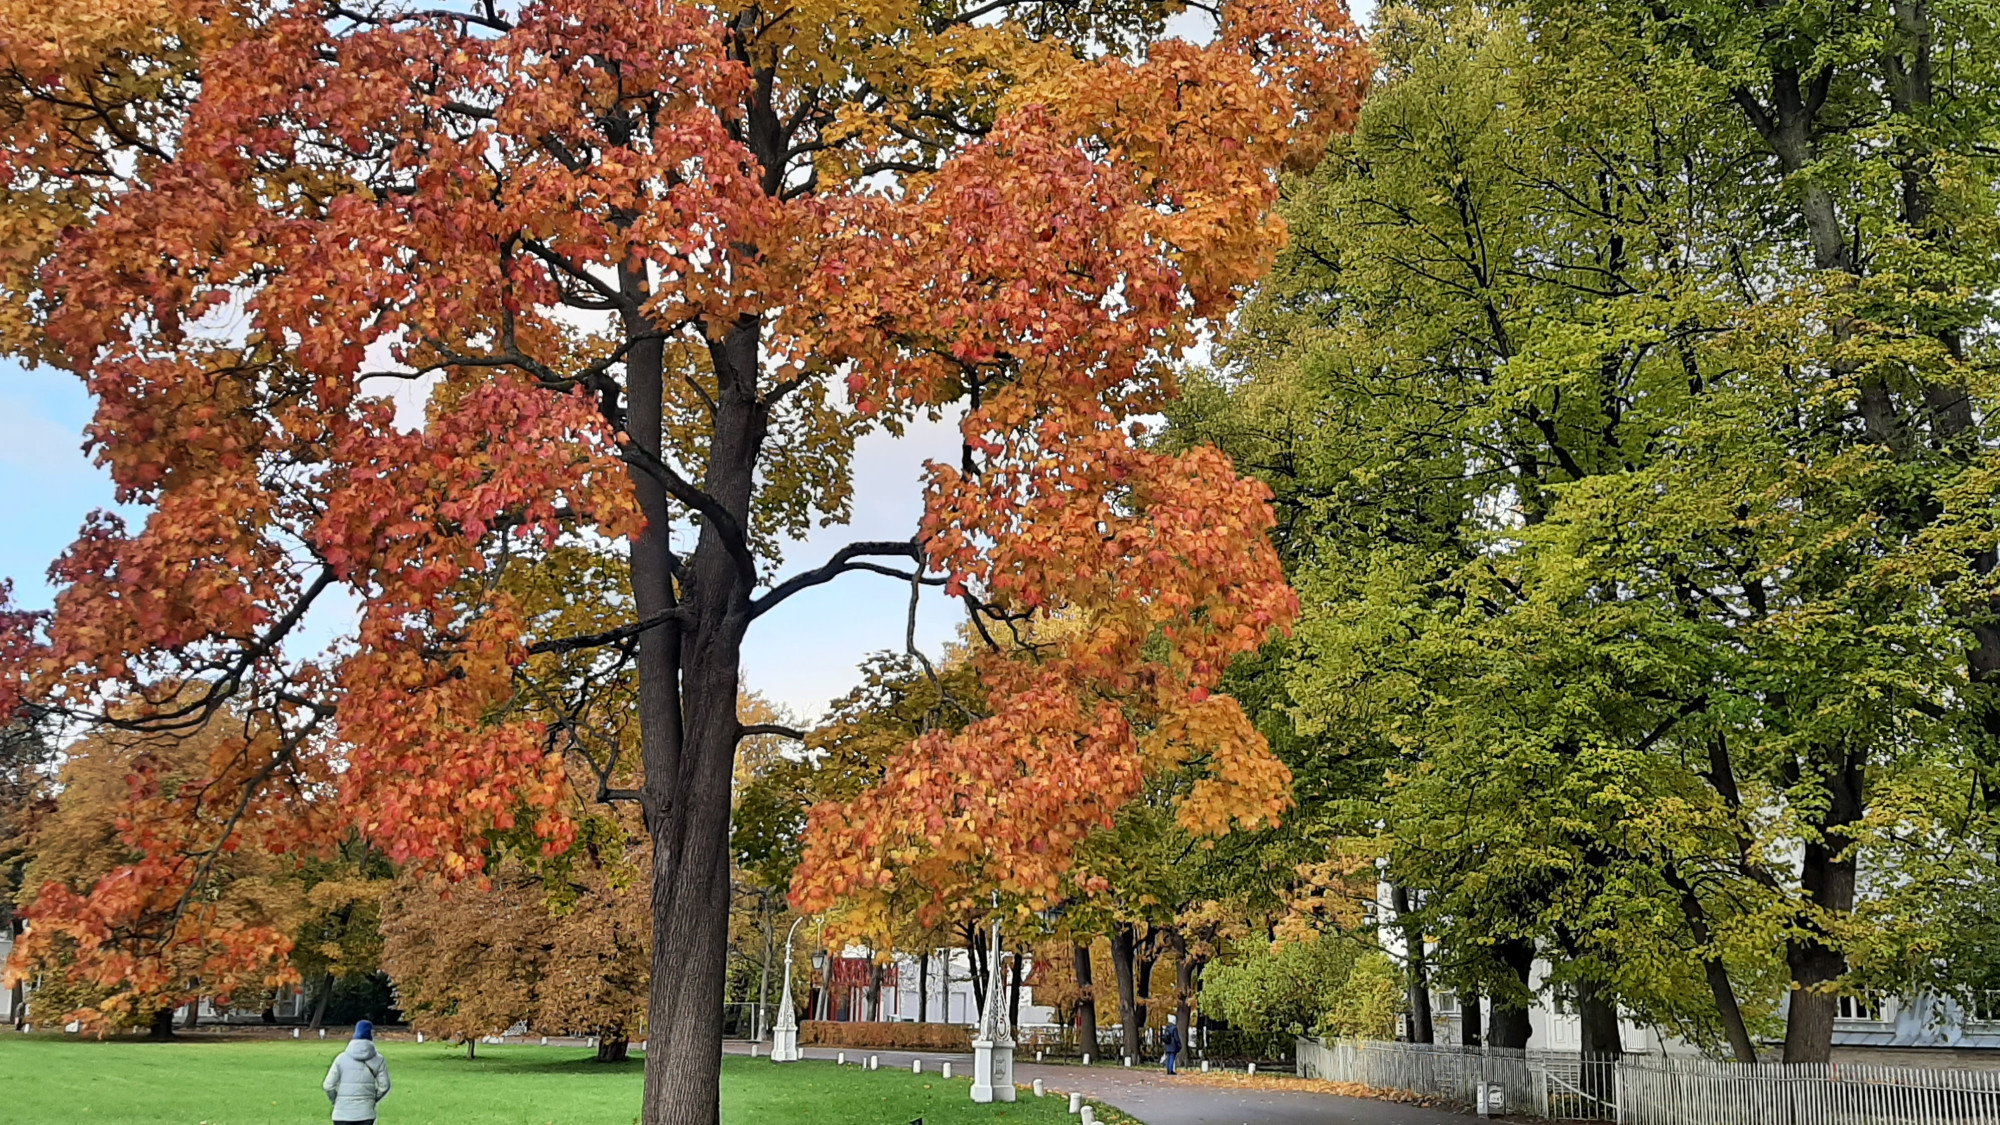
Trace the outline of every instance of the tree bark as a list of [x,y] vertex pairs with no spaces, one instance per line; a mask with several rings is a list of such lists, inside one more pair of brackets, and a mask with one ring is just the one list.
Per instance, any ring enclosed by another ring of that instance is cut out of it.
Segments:
[[594,1061],[601,1063],[619,1063],[628,1060],[629,1041],[624,1031],[600,1033]]
[[1177,939],[1176,990],[1176,1019],[1184,1035],[1191,1035],[1193,1027],[1191,1020],[1192,1001],[1195,994],[1196,963],[1189,954],[1184,939]]
[[[1525,1050],[1532,1035],[1532,1025],[1527,1001],[1517,997],[1511,987],[1507,996],[1495,995],[1489,1044],[1494,1047]],[[1496,944],[1496,952],[1510,973],[1519,983],[1520,996],[1530,995],[1529,986],[1535,953],[1534,943],[1523,939],[1510,939]]]
[[1009,1027],[1019,1027],[1020,996],[1022,987],[1023,963],[1025,959],[1025,951],[1015,950],[1010,976],[1010,992],[1008,1000],[1009,1020]]
[[1669,863],[1661,868],[1665,881],[1679,894],[1682,911],[1689,925],[1691,935],[1700,949],[1705,977],[1715,1003],[1720,1024],[1735,1061],[1747,1063],[1757,1062],[1755,1047],[1751,1040],[1725,964],[1714,945],[1713,934],[1705,909],[1693,887],[1682,878],[1677,868]]
[[926,948],[919,957],[918,1023],[929,1023],[928,1003],[929,991],[929,974],[932,951]]
[[1079,991],[1077,1007],[1077,1032],[1081,1053],[1092,1055],[1097,1054],[1098,1028],[1091,953],[1089,944],[1073,944],[1073,967]]
[[187,1013],[182,1025],[184,1029],[193,1030],[198,1026],[200,997],[190,999],[187,1006]]
[[976,924],[966,924],[965,937],[971,986],[977,1011],[973,1017],[973,1022],[977,1021],[978,1015],[983,1014],[986,1003],[986,991],[989,969],[986,964],[984,945],[979,939],[979,931]]
[[1429,1044],[1434,1042],[1433,1018],[1422,927],[1408,920],[1411,912],[1411,899],[1407,888],[1396,884],[1392,889],[1392,903],[1405,943],[1406,965],[1406,980],[1409,1014],[1406,1024],[1408,1040],[1413,1043]]
[[1135,978],[1136,941],[1133,923],[1119,923],[1114,930],[1111,942],[1112,961],[1117,985],[1122,1034],[1123,1055],[1136,1060],[1141,1057],[1141,1037],[1143,1014],[1138,1002]]
[[1862,754],[1840,753],[1826,771],[1828,805],[1821,826],[1821,838],[1806,842],[1800,870],[1800,884],[1814,913],[1803,920],[1802,932],[1787,942],[1786,958],[1791,977],[1783,1060],[1787,1063],[1830,1062],[1837,999],[1831,987],[1847,972],[1845,953],[1833,943],[1819,915],[1846,916],[1853,909],[1857,874],[1851,839],[1845,830],[1861,818],[1863,777]]
[[175,1038],[174,1009],[169,1008],[156,1011],[151,1017],[148,1034],[149,1039],[159,1041],[169,1040]]
[[878,1022],[882,1020],[882,1007],[881,1000],[885,966],[871,958],[869,984],[866,995],[867,1011],[866,1017],[869,1021]]
[[1482,996],[1478,988],[1466,988],[1459,992],[1460,1026],[1460,1044],[1469,1047],[1482,1046]]
[[1616,1094],[1614,1072],[1611,1066],[1593,1064],[1614,1063],[1623,1056],[1616,1008],[1596,982],[1585,979],[1579,981],[1577,987],[1581,1055],[1586,1064],[1581,1071],[1583,1091],[1602,1105],[1614,1103]]
[[319,992],[309,1026],[313,1030],[317,1030],[324,1026],[324,1021],[334,983],[334,975],[330,970],[322,974]]
[[[736,705],[742,640],[748,626],[754,575],[744,573],[728,529],[712,518],[702,522],[695,550],[682,569],[670,550],[666,484],[637,464],[631,478],[646,526],[631,539],[631,574],[637,617],[646,621],[680,607],[685,616],[640,634],[637,665],[644,783],[642,802],[653,850],[652,916],[654,932],[642,1119],[646,1125],[719,1125],[719,1087],[728,918],[730,789],[740,726]],[[765,430],[767,409],[759,399],[757,356],[760,322],[744,315],[708,346],[717,392],[702,490],[741,528],[746,528],[754,473]],[[628,431],[633,444],[656,458],[661,448],[664,366],[661,340],[644,338],[627,353]],[[648,291],[643,265],[627,265],[618,275],[621,292],[642,300]],[[625,315],[628,339],[658,334],[660,327],[636,308]]]

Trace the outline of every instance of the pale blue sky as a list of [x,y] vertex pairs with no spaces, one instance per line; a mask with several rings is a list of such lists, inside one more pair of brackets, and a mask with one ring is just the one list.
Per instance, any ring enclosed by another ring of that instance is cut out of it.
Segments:
[[[48,607],[54,592],[44,577],[51,561],[68,546],[87,512],[112,504],[109,478],[82,453],[82,433],[93,408],[78,379],[68,374],[0,361],[0,529],[0,578],[13,578],[17,602],[32,608]],[[745,669],[750,684],[803,717],[817,712],[852,685],[856,664],[870,652],[903,647],[908,587],[884,577],[857,573],[794,597],[756,624],[746,647]],[[824,529],[787,550],[787,570],[813,566],[850,539],[906,538],[914,533],[921,510],[919,475],[925,457],[957,458],[956,430],[948,424],[917,425],[902,441],[879,434],[863,441],[856,454],[856,517],[850,526]],[[932,652],[954,634],[957,607],[932,591],[919,615],[919,640]],[[316,640],[324,640],[352,616],[338,613],[319,616]]]

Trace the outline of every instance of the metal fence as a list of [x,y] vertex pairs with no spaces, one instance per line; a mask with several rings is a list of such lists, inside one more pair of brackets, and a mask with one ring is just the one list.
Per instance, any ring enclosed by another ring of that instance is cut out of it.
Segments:
[[1594,1120],[1636,1125],[2000,1125],[2000,1072],[1846,1064],[1747,1064],[1655,1056],[1585,1059],[1573,1054],[1366,1041],[1300,1041],[1296,1047],[1300,1074],[1477,1105],[1484,1087],[1490,1113],[1531,1114],[1553,1120]]

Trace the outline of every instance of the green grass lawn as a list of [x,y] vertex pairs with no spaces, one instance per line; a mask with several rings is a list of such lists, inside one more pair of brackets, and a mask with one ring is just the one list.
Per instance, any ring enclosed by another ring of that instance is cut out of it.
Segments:
[[[0,1034],[0,1125],[309,1125],[330,1119],[320,1083],[341,1042],[193,1040],[163,1044]],[[463,1048],[383,1042],[395,1089],[381,1107],[380,1125],[630,1125],[637,1120],[643,1062],[596,1064],[584,1050],[519,1046],[479,1048],[477,1059],[467,1060]],[[725,1125],[906,1125],[921,1116],[927,1125],[1052,1123],[1067,1120],[1063,1099],[1027,1096],[1011,1106],[972,1106],[968,1081],[885,1069],[873,1072],[812,1061],[780,1066],[763,1059],[729,1057],[723,1068],[722,1115]]]

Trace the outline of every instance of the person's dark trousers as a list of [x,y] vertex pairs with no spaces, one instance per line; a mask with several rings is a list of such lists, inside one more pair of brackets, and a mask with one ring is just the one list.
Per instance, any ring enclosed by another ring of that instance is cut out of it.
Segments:
[[1168,1051],[1164,1056],[1166,1073],[1172,1075],[1176,1073],[1175,1067],[1178,1051]]

